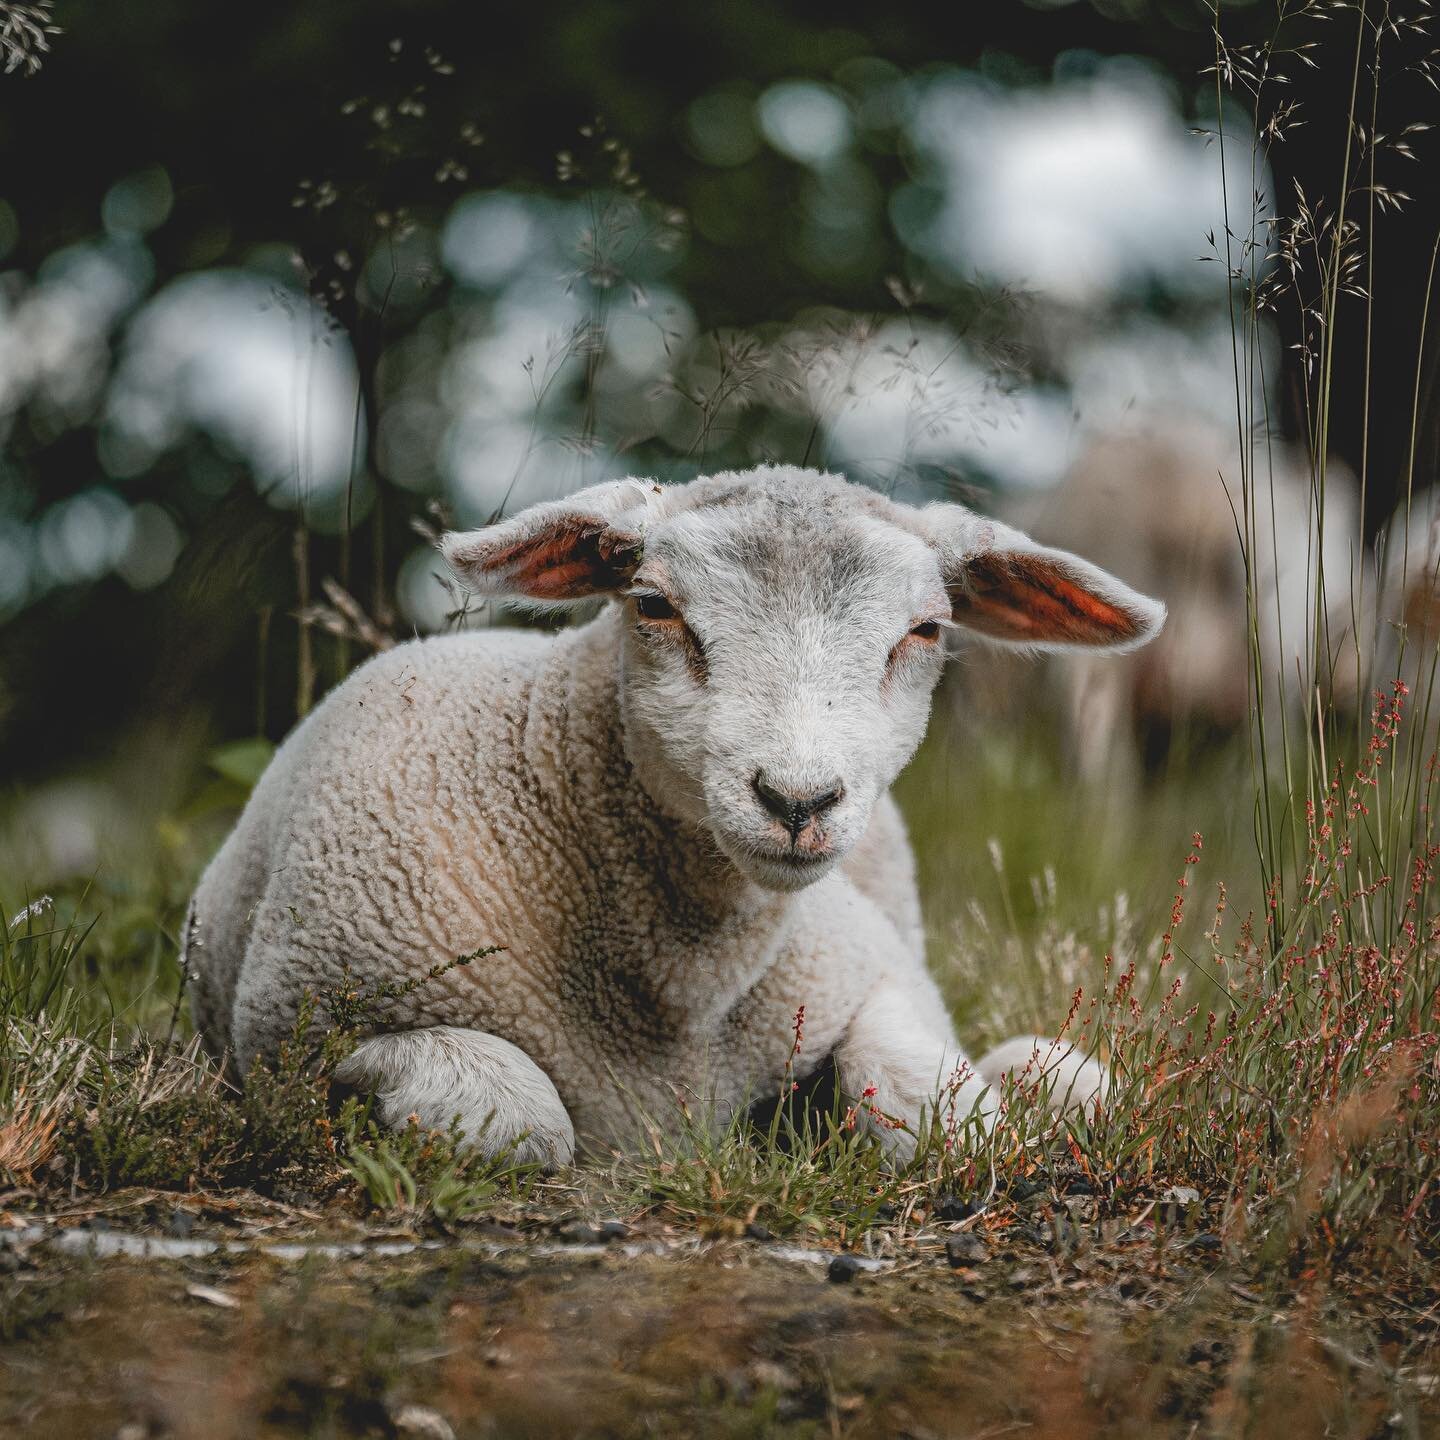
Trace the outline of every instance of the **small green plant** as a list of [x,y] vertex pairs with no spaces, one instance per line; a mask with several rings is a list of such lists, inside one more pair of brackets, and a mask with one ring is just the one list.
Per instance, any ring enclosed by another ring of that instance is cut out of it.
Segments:
[[82,948],[94,928],[94,921],[81,925],[77,914],[62,926],[55,919],[55,901],[46,894],[30,901],[6,920],[0,911],[0,1021],[7,1026],[19,1022],[33,1022],[46,1015],[52,1023],[80,1033],[88,1026],[98,1026],[98,1016],[86,1012],[83,990],[70,983]]
[[804,1232],[846,1240],[860,1237],[882,1217],[897,1212],[915,1188],[906,1169],[890,1165],[883,1148],[858,1120],[858,1106],[846,1104],[836,1084],[833,1067],[824,1064],[808,1081],[797,1080],[797,1060],[804,1043],[805,1012],[803,1005],[793,1018],[793,1041],[775,1097],[760,1097],[755,1106],[737,1105],[723,1121],[713,1110],[679,1099],[672,1117],[642,1116],[643,1147],[615,1159],[613,1177],[620,1185],[625,1208],[643,1208],[710,1232],[739,1233],[748,1225],[759,1224],[776,1233]]
[[743,1111],[721,1126],[685,1107],[678,1126],[651,1127],[648,1152],[618,1159],[615,1168],[628,1203],[709,1232],[738,1233],[750,1224],[761,1224],[776,1233],[801,1232],[844,1240],[857,1238],[902,1202],[907,1191],[907,1175],[888,1165],[883,1149],[868,1134],[844,1128],[842,1109],[784,1117],[767,1130],[757,1130]]
[[69,1123],[66,1148],[80,1177],[101,1188],[140,1185],[173,1190],[241,1185],[266,1192],[281,1183],[313,1184],[335,1174],[336,1130],[348,1121],[348,1113],[331,1114],[330,1077],[352,1041],[347,1033],[332,1029],[313,1039],[316,1002],[310,997],[302,1005],[291,1034],[270,1061],[252,1064],[242,1089],[235,1086],[193,1039],[177,1050],[143,1039],[123,1048],[112,1032],[107,1047],[96,1046],[94,1060]]
[[[356,979],[347,961],[343,967],[341,983],[321,995],[321,1001],[336,1031],[351,1035],[366,1027],[382,1028],[389,1022],[391,1006],[454,970],[503,952],[504,946],[483,946],[471,952],[434,965],[424,972],[405,981],[384,979],[368,982]],[[313,1018],[313,1011],[306,1024]]]
[[522,1199],[538,1171],[538,1166],[516,1162],[512,1148],[488,1158],[466,1140],[456,1121],[445,1132],[424,1129],[413,1116],[403,1131],[384,1132],[367,1116],[350,1132],[341,1166],[353,1177],[371,1208],[395,1216],[430,1216],[443,1223],[459,1222],[490,1209],[497,1198]]

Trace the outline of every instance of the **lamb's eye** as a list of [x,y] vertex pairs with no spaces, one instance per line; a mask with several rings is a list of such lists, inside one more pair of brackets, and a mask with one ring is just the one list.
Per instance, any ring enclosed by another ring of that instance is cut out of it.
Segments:
[[643,592],[636,596],[636,607],[638,615],[645,620],[660,622],[677,620],[679,616],[674,606],[663,596],[654,592]]
[[925,621],[915,626],[909,632],[910,636],[923,641],[933,641],[939,638],[940,626],[937,621]]

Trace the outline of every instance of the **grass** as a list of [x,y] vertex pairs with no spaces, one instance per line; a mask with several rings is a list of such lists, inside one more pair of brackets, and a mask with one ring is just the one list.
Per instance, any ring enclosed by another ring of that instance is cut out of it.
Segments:
[[[915,1161],[897,1169],[852,1122],[848,1104],[835,1093],[806,1094],[718,1127],[697,1113],[654,1131],[648,1147],[545,1183],[525,1166],[480,1160],[452,1134],[379,1130],[361,1097],[334,1098],[328,1081],[355,1028],[392,997],[355,986],[316,1001],[287,1048],[238,1091],[189,1036],[172,956],[156,971],[143,938],[87,966],[87,947],[116,945],[106,896],[97,885],[13,912],[0,945],[0,997],[8,1040],[0,1057],[0,1168],[38,1206],[57,1197],[133,1186],[190,1193],[248,1187],[269,1195],[303,1193],[352,1214],[448,1228],[565,1192],[595,1211],[654,1216],[701,1234],[737,1234],[754,1225],[843,1247],[866,1246],[868,1235],[903,1236],[947,1213],[1002,1217],[1017,1193],[1094,1194],[1102,1214],[1122,1216],[1183,1186],[1203,1196],[1203,1221],[1244,1268],[1282,1279],[1316,1267],[1418,1282],[1435,1257],[1440,1205],[1432,1180],[1440,1113],[1436,1063],[1440,930],[1429,902],[1440,838],[1433,835],[1430,777],[1399,886],[1368,867],[1376,855],[1376,801],[1407,756],[1403,694],[1377,704],[1361,770],[1340,769],[1309,820],[1311,862],[1278,930],[1274,895],[1240,914],[1222,882],[1226,867],[1244,868],[1242,846],[1218,847],[1165,818],[1207,795],[1202,771],[1189,798],[1173,782],[1116,846],[1148,847],[1170,876],[1161,895],[1072,906],[1090,858],[1057,846],[1056,870],[1015,874],[1003,845],[974,844],[962,869],[922,807],[912,814],[931,910],[953,919],[936,957],[971,1046],[1027,1024],[1068,1037],[1106,1060],[1112,1085],[1104,1110],[1057,1124],[1024,1078],[1007,1091],[998,1125],[987,1135],[942,1110],[918,1137]],[[1036,786],[1061,793],[1060,776],[1021,775],[1008,791],[985,756],[972,757],[972,806],[962,823],[977,834],[994,820],[1014,852],[1038,854],[1052,815],[1026,800]],[[962,766],[943,720],[919,761],[918,792],[962,784]],[[302,1039],[322,1005],[333,1020],[320,1043]],[[1071,794],[1061,805],[1083,820],[1084,797]]]
[[488,1214],[501,1202],[525,1198],[537,1173],[537,1167],[515,1161],[508,1153],[486,1158],[466,1143],[456,1126],[446,1132],[426,1131],[412,1120],[403,1131],[386,1133],[367,1120],[362,1130],[352,1127],[340,1162],[372,1210],[390,1218],[428,1217],[445,1226]]
[[[346,985],[324,1000],[331,1024],[317,1023],[318,998],[303,1007],[292,1035],[270,1062],[256,1065],[238,1088],[189,1033],[178,969],[163,1032],[115,1018],[136,1010],[138,997],[125,994],[129,984],[154,1000],[149,973],[122,960],[97,979],[84,963],[84,948],[97,932],[96,921],[55,920],[56,901],[46,896],[13,914],[0,939],[0,1011],[6,1042],[0,1054],[0,1179],[35,1196],[135,1187],[182,1191],[251,1187],[263,1193],[313,1189],[325,1194],[353,1184],[357,1203],[394,1216],[427,1216],[442,1223],[479,1213],[497,1193],[522,1194],[534,1167],[481,1158],[461,1144],[457,1133],[384,1132],[370,1116],[367,1098],[332,1096],[332,1076],[357,1030],[406,987]],[[416,986],[476,957],[468,955],[415,981]],[[94,893],[87,885],[75,899],[82,912]]]

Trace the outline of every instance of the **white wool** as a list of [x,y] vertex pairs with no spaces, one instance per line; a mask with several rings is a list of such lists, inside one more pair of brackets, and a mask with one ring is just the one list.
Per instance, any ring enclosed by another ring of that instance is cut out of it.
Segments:
[[[285,742],[196,893],[186,930],[198,1025],[214,1053],[229,1052],[241,1072],[290,1033],[303,997],[353,982],[401,984],[486,945],[505,949],[410,990],[346,1063],[341,1079],[375,1089],[387,1123],[460,1121],[488,1151],[518,1142],[525,1157],[563,1164],[575,1145],[631,1143],[641,1118],[672,1123],[678,1098],[720,1112],[774,1093],[785,1073],[797,1011],[805,1009],[797,1078],[833,1054],[843,1090],[912,1125],[964,1058],[925,960],[912,853],[888,788],[922,737],[944,653],[935,624],[972,624],[992,640],[1036,646],[1133,647],[1157,632],[1164,610],[1099,570],[951,505],[911,511],[831,476],[771,468],[662,489],[635,481],[600,487],[445,543],[447,559],[471,588],[548,603],[604,593],[620,598],[589,623],[550,637],[505,628],[404,644],[368,663],[330,694]],[[674,618],[647,619],[633,593],[673,600]],[[1089,1097],[1099,1077],[1070,1067],[1066,1087]],[[962,1112],[984,1093],[972,1078],[957,1095]],[[801,807],[776,813],[765,790]]]
[[[1379,689],[1388,694],[1391,684],[1401,679],[1412,692],[1407,707],[1413,723],[1424,717],[1432,733],[1439,717],[1433,691],[1440,628],[1440,489],[1431,487],[1402,498],[1376,541],[1378,586],[1372,587],[1373,633],[1367,692]],[[1372,697],[1368,692],[1362,699],[1368,709]],[[1427,751],[1434,741],[1425,740]]]

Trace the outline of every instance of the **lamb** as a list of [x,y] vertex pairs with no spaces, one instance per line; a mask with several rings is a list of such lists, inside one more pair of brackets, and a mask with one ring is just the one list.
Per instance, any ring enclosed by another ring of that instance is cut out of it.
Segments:
[[1375,617],[1369,689],[1387,690],[1396,679],[1404,682],[1412,694],[1410,712],[1429,733],[1419,742],[1427,753],[1435,745],[1434,732],[1440,712],[1434,687],[1440,628],[1440,503],[1440,487],[1431,487],[1402,498],[1376,540],[1378,589],[1372,601]]
[[[441,543],[449,567],[476,594],[551,607],[604,597],[598,617],[552,637],[503,627],[407,643],[368,662],[327,697],[282,746],[198,888],[186,927],[196,1023],[210,1049],[244,1070],[291,1032],[303,996],[337,986],[346,972],[365,983],[402,982],[489,944],[505,950],[413,989],[343,1063],[340,1079],[373,1090],[385,1122],[447,1126],[455,1116],[479,1147],[558,1167],[581,1147],[625,1146],[639,1138],[639,1116],[663,1124],[679,1092],[723,1115],[781,1083],[800,1006],[806,1028],[797,1077],[831,1057],[843,1092],[904,1125],[876,1127],[900,1157],[947,1076],[963,1114],[1006,1069],[1031,1060],[1038,1041],[1008,1042],[970,1073],[925,958],[913,858],[889,787],[922,738],[949,628],[964,626],[1006,646],[1131,650],[1159,632],[1164,608],[1084,561],[950,503],[912,510],[833,475],[772,466],[664,487],[636,479],[604,483]],[[1050,1051],[1056,1091],[1083,1102],[1101,1085],[1094,1062]]]
[[[1125,563],[1136,582],[1163,597],[1170,618],[1159,644],[1113,666],[1078,654],[1057,663],[1066,742],[1081,777],[1121,799],[1134,790],[1145,751],[1185,733],[1198,738],[1243,734],[1253,710],[1249,637],[1251,619],[1242,544],[1243,502],[1233,444],[1208,429],[1171,424],[1165,430],[1104,436],[1094,440],[1040,514],[1027,517],[1040,539],[1063,536],[1102,564]],[[1350,611],[1361,549],[1358,491],[1349,470],[1332,459],[1325,487],[1323,544],[1318,545],[1310,467],[1300,452],[1279,444],[1255,447],[1252,468],[1251,564],[1261,671],[1268,714],[1297,723],[1319,684],[1342,700],[1353,691],[1355,621]],[[1328,661],[1316,675],[1314,661],[1316,549],[1322,552],[1325,593],[1322,604]]]

